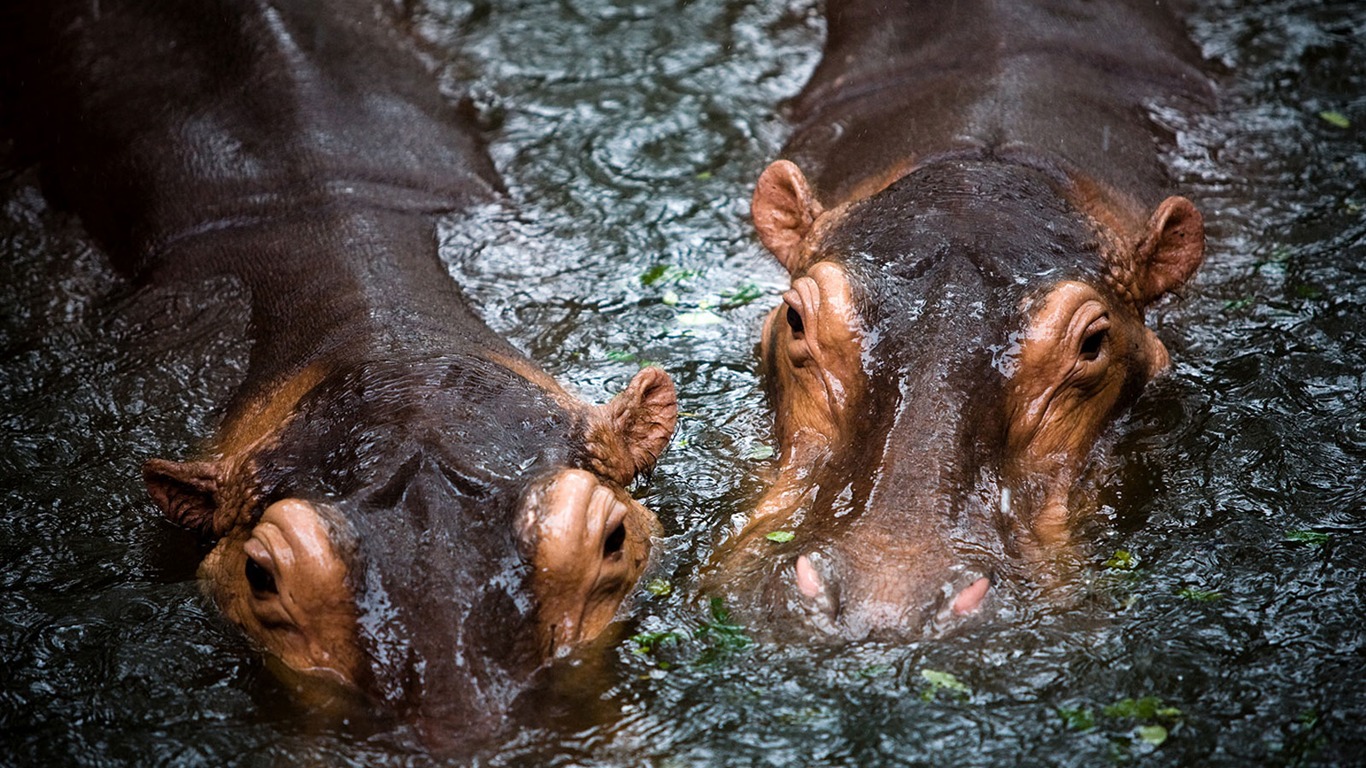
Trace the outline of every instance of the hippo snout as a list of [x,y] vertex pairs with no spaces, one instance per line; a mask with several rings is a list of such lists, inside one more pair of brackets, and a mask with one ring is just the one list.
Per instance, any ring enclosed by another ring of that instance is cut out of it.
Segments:
[[983,613],[990,603],[994,578],[988,570],[976,567],[954,566],[947,568],[936,565],[919,572],[896,567],[870,569],[864,564],[842,563],[838,554],[817,549],[797,554],[781,572],[783,580],[794,595],[798,612],[811,626],[825,634],[850,639],[873,637],[903,639],[947,630]]

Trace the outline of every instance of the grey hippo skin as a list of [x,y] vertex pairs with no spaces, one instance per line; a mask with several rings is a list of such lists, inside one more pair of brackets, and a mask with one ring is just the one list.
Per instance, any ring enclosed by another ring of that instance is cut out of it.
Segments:
[[677,414],[673,384],[659,369],[643,369],[620,396],[600,407],[578,401],[477,318],[438,257],[435,217],[502,200],[501,186],[469,117],[442,98],[433,76],[379,5],[361,0],[47,0],[8,10],[8,59],[22,145],[38,158],[47,192],[74,212],[120,270],[140,285],[202,284],[211,278],[240,280],[251,296],[249,368],[215,435],[192,461],[147,460],[143,472],[152,497],[169,518],[200,533],[213,544],[199,571],[208,595],[290,678],[355,692],[381,708],[475,735],[494,734],[516,698],[549,660],[601,634],[645,567],[657,520],[623,489],[652,466],[670,438]]
[[[751,212],[760,238],[791,275],[791,289],[766,321],[760,348],[780,445],[778,476],[744,527],[720,544],[704,580],[707,591],[728,596],[739,616],[762,632],[779,637],[900,640],[922,637],[991,615],[1006,593],[1000,585],[1040,580],[1077,555],[1077,524],[1097,508],[1080,480],[1106,428],[1169,363],[1163,344],[1145,324],[1145,309],[1190,279],[1204,257],[1203,223],[1193,203],[1172,194],[1160,154],[1165,136],[1149,115],[1154,101],[1199,111],[1209,109],[1214,95],[1194,47],[1166,2],[829,0],[825,55],[791,110],[795,129],[780,158],[761,174]],[[786,544],[766,539],[775,530],[795,534]]]

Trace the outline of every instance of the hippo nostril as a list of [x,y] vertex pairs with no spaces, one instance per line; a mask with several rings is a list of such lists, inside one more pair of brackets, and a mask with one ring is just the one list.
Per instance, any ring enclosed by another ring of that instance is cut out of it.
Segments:
[[988,592],[991,585],[990,579],[982,576],[960,592],[953,602],[952,609],[955,614],[963,615],[973,612],[978,608]]
[[795,568],[796,584],[800,592],[808,598],[817,598],[825,592],[824,580],[806,555],[801,555],[796,559]]
[[624,523],[618,523],[609,534],[604,541],[603,548],[603,558],[609,558],[622,552],[626,538],[626,529]]

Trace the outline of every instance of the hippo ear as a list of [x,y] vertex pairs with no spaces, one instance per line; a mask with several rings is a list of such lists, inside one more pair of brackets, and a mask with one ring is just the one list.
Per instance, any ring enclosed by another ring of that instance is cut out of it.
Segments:
[[670,440],[677,422],[677,396],[673,382],[663,369],[648,367],[640,370],[625,389],[608,403],[593,410],[586,442],[596,470],[621,484],[629,482],[633,477],[652,468]]
[[152,459],[145,462],[142,468],[143,477],[150,494],[166,516],[174,523],[205,534],[213,533],[214,514],[217,508],[216,493],[219,487],[220,471],[218,464],[211,462],[174,462],[161,459]]
[[758,180],[751,204],[751,214],[762,243],[791,274],[801,268],[802,242],[810,232],[816,219],[822,212],[822,208],[814,196],[806,178],[798,166],[787,160],[778,160],[768,166]]
[[1163,201],[1149,220],[1147,231],[1135,254],[1135,291],[1141,306],[1146,306],[1166,293],[1178,288],[1191,278],[1204,258],[1204,232],[1202,215],[1187,198],[1174,196]]

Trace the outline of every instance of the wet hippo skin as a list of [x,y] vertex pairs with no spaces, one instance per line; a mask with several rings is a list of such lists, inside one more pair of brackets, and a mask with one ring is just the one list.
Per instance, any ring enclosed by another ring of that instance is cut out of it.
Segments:
[[[934,2],[830,0],[824,57],[790,111],[795,129],[782,154],[758,179],[751,213],[762,242],[792,276],[791,288],[764,324],[760,348],[780,447],[778,476],[744,527],[719,545],[703,582],[708,592],[726,594],[749,624],[777,636],[901,639],[937,632],[992,613],[1003,583],[1048,571],[1071,557],[1079,521],[1096,508],[1080,480],[1108,426],[1169,363],[1164,345],[1144,323],[1145,309],[1190,279],[1204,257],[1203,219],[1191,201],[1173,194],[1159,154],[1165,137],[1148,113],[1151,102],[1204,110],[1214,97],[1196,51],[1165,2]],[[779,529],[795,534],[787,544],[765,539]]]
[[362,692],[388,709],[438,718],[458,729],[487,734],[546,661],[602,633],[645,566],[657,520],[623,489],[664,450],[677,418],[674,385],[659,369],[643,369],[612,402],[594,407],[570,395],[476,317],[437,255],[436,217],[501,201],[500,183],[469,118],[443,99],[431,75],[379,7],[363,0],[102,0],[36,3],[15,12],[19,39],[7,54],[16,68],[23,144],[38,157],[48,192],[75,212],[123,273],[143,285],[200,284],[211,278],[239,279],[251,295],[249,370],[211,441],[193,461],[149,460],[143,468],[147,487],[165,514],[213,543],[199,571],[207,593],[283,670]]

